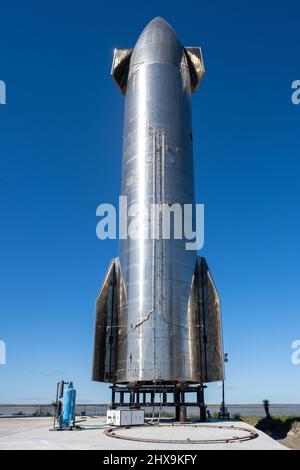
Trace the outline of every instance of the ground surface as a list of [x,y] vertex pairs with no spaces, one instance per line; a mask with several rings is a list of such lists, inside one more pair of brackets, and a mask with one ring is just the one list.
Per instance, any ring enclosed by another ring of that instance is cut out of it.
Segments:
[[284,445],[291,449],[296,450],[300,450],[300,423],[294,423],[292,426],[291,430],[287,433],[287,436],[283,439],[278,442],[280,442]]
[[266,417],[262,418],[258,416],[242,416],[241,420],[253,426],[271,437],[282,444],[291,449],[300,450],[300,420],[299,416],[286,416],[274,416]]
[[[0,449],[92,449],[115,450],[139,449],[154,450],[165,449],[169,450],[224,449],[234,449],[238,450],[249,449],[275,449],[282,450],[286,448],[262,432],[258,431],[258,438],[242,442],[207,444],[166,444],[139,442],[113,438],[105,435],[103,429],[89,429],[78,431],[48,431],[54,421],[50,418],[0,418]],[[246,423],[236,422],[229,422],[225,423],[210,423],[211,429],[199,425],[199,429],[187,426],[176,427],[176,438],[201,440],[207,438],[211,439],[234,435],[239,436],[245,435],[245,432],[228,430],[228,426],[244,427],[253,430],[252,426]],[[165,426],[161,428],[157,426],[146,427],[127,430],[128,436],[145,437],[149,439],[166,438],[173,434]],[[81,425],[92,426],[105,424],[103,418],[90,418]],[[221,424],[224,428],[216,432],[215,424]]]

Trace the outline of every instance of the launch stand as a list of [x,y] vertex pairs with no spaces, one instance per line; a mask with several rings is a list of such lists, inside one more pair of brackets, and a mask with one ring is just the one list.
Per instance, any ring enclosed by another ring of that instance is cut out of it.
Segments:
[[[122,407],[138,408],[145,407],[175,407],[175,420],[182,422],[187,421],[187,415],[186,411],[187,407],[199,407],[200,411],[200,421],[206,421],[206,406],[204,400],[204,393],[205,385],[179,385],[173,384],[164,385],[160,384],[150,385],[143,385],[123,386],[114,384],[110,387],[112,391],[112,401],[111,408],[114,409]],[[186,394],[192,394],[197,399],[193,400],[187,399]],[[169,401],[169,393],[173,399]],[[156,400],[158,396],[159,401]]]

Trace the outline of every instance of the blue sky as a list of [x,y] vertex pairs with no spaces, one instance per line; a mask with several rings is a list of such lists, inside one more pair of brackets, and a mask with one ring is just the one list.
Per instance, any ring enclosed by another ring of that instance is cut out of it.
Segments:
[[[120,190],[123,116],[123,100],[110,77],[113,48],[132,47],[146,24],[155,16],[163,16],[175,29],[185,46],[202,46],[207,73],[201,87],[193,97],[193,121],[197,201],[206,204],[205,248],[200,253],[206,256],[222,299],[225,349],[231,358],[227,368],[227,398],[230,403],[254,403],[268,397],[272,402],[295,403],[300,401],[300,367],[291,363],[291,341],[300,338],[299,291],[299,235],[300,107],[291,103],[291,82],[300,78],[300,2],[246,1],[164,2],[76,1],[3,1],[0,7],[0,78],[7,84],[7,104],[0,106],[0,337],[7,344],[7,365],[0,365],[0,402],[46,402],[54,399],[56,382],[62,378],[74,380],[80,401],[101,402],[110,400],[107,386],[90,382],[95,298],[110,260],[118,254],[118,241],[101,241],[96,238],[96,207],[103,202],[117,203]],[[220,402],[220,389],[213,385],[207,391],[207,402]]]

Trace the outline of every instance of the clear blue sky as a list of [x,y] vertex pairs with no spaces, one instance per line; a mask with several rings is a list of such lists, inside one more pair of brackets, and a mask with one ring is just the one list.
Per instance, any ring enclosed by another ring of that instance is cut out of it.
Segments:
[[[0,79],[7,83],[7,104],[0,107],[0,338],[7,343],[7,365],[0,367],[0,402],[42,402],[54,399],[56,381],[65,378],[75,381],[79,400],[89,402],[109,401],[107,387],[90,381],[91,371],[95,298],[110,259],[118,254],[118,241],[99,241],[95,235],[97,205],[103,202],[117,203],[120,189],[123,112],[123,100],[110,77],[113,48],[132,47],[146,24],[155,16],[163,16],[174,27],[185,46],[202,46],[207,72],[205,80],[193,98],[193,120],[197,201],[206,204],[206,244],[201,254],[206,256],[222,299],[225,349],[230,357],[227,372],[228,401],[233,403],[258,402],[267,397],[273,402],[300,403],[300,367],[291,364],[291,341],[300,339],[299,280],[300,263],[299,240],[300,106],[291,105],[291,82],[300,78],[300,4],[296,1],[208,1],[188,3],[172,1],[131,2],[69,1],[2,1],[0,6]],[[207,394],[208,402],[220,402],[220,390],[213,384]]]

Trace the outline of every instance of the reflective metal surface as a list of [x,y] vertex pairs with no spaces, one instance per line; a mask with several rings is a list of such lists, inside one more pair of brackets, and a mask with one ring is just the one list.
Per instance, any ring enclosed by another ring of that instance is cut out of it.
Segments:
[[[197,87],[204,73],[204,68],[200,48],[183,48],[172,28],[162,18],[155,18],[143,31],[133,51],[127,50],[115,51],[112,75],[125,98],[122,186],[122,194],[128,198],[128,206],[136,202],[139,209],[139,223],[142,229],[137,240],[129,239],[120,241],[120,263],[114,259],[102,288],[97,304],[94,370],[94,380],[122,383],[176,382],[197,383],[223,379],[221,328],[218,298],[204,260],[197,259],[197,252],[185,250],[186,238],[163,240],[161,218],[157,221],[158,239],[146,238],[152,228],[143,208],[149,208],[152,203],[163,204],[194,204],[194,176],[191,107],[191,94]],[[117,285],[112,281],[117,272]],[[110,299],[114,296],[114,305]]]
[[111,262],[100,290],[96,303],[95,335],[94,336],[94,354],[92,379],[96,381],[116,382],[116,370],[118,362],[119,326],[121,326],[119,322],[120,318],[127,323],[126,312],[126,302],[124,286],[120,267],[119,258],[115,258]]

